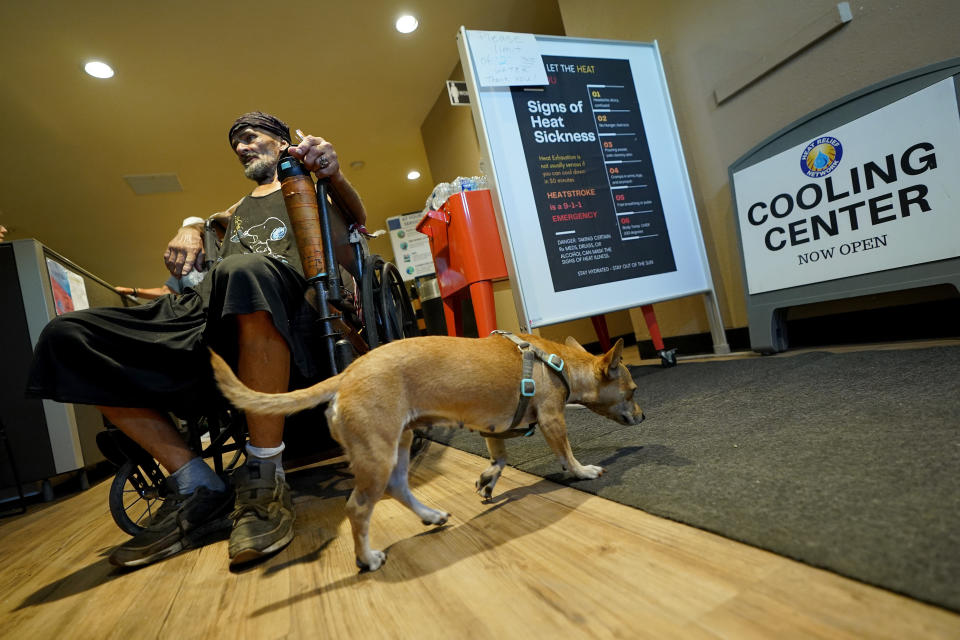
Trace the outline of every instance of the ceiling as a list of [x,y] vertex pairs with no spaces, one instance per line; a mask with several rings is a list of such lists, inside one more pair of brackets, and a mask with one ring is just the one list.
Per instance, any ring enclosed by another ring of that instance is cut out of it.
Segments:
[[[5,64],[0,72],[0,142],[0,223],[10,230],[7,241],[33,237],[114,285],[159,286],[167,277],[161,254],[185,216],[206,216],[233,204],[253,187],[228,147],[226,131],[238,115],[251,109],[271,112],[303,131],[329,139],[336,147],[346,174],[365,200],[371,229],[382,228],[386,217],[422,209],[433,187],[419,128],[459,61],[455,35],[460,28],[555,34],[561,22],[556,0],[487,0],[483,3],[436,0],[331,2],[294,0],[278,3],[233,0],[141,2],[34,0],[0,3],[0,53]],[[123,176],[173,173],[178,177],[183,191],[137,196]],[[105,60],[117,71],[113,78],[101,81],[84,74],[81,67],[89,58]],[[409,35],[399,34],[392,25],[406,11],[418,16],[421,28]],[[389,242],[378,239],[373,250],[390,255]],[[423,174],[417,182],[405,177],[414,168]],[[348,166],[355,161],[364,161],[360,170]]]

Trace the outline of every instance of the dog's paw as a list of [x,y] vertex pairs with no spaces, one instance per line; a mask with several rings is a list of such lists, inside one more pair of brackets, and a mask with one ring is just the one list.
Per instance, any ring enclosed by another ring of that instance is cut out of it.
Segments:
[[422,523],[425,525],[437,525],[437,526],[446,524],[450,516],[449,513],[438,511],[433,511],[433,513],[427,515],[426,517],[422,518]]
[[492,497],[493,489],[495,483],[487,479],[486,482],[482,476],[481,478],[476,481],[475,485],[477,494],[481,496],[485,501]]
[[580,479],[595,479],[600,477],[604,472],[604,468],[596,465],[585,465],[581,467],[579,471],[575,473],[576,477]]
[[481,496],[482,499],[489,500],[492,496],[494,488],[500,476],[500,470],[496,468],[496,472],[492,472],[489,470],[485,471],[475,483],[476,493]]
[[358,557],[356,563],[361,572],[369,572],[378,570],[386,561],[386,554],[379,550],[371,550],[366,556],[365,561]]

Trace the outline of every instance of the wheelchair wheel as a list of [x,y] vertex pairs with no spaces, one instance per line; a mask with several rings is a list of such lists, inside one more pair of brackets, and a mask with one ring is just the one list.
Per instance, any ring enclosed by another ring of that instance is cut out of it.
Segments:
[[393,264],[385,261],[378,254],[365,257],[361,289],[366,342],[371,349],[388,342],[402,338],[419,335],[416,318],[407,290],[399,271]]
[[137,463],[127,459],[116,473],[109,492],[109,506],[111,515],[118,526],[131,536],[140,533],[147,525],[162,503],[167,494],[165,478],[158,464],[154,461]]

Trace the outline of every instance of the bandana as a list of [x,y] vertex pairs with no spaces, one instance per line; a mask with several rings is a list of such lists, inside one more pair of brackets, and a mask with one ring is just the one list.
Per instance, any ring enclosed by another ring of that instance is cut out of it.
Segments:
[[248,127],[259,129],[267,132],[289,143],[292,143],[288,125],[274,116],[258,111],[254,111],[243,114],[234,122],[229,131],[228,137],[232,148],[235,148],[234,138],[239,132]]

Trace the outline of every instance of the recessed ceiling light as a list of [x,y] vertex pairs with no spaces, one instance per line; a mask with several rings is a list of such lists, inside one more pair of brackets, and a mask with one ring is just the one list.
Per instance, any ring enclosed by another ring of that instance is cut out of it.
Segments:
[[90,61],[85,64],[84,68],[85,72],[94,77],[104,79],[112,77],[114,73],[113,69],[106,63],[99,61]]
[[403,15],[396,21],[395,26],[400,33],[410,33],[417,29],[419,22],[413,15]]
[[407,175],[408,180],[415,180],[419,179],[421,175],[419,171],[413,170],[414,171],[410,171]]

